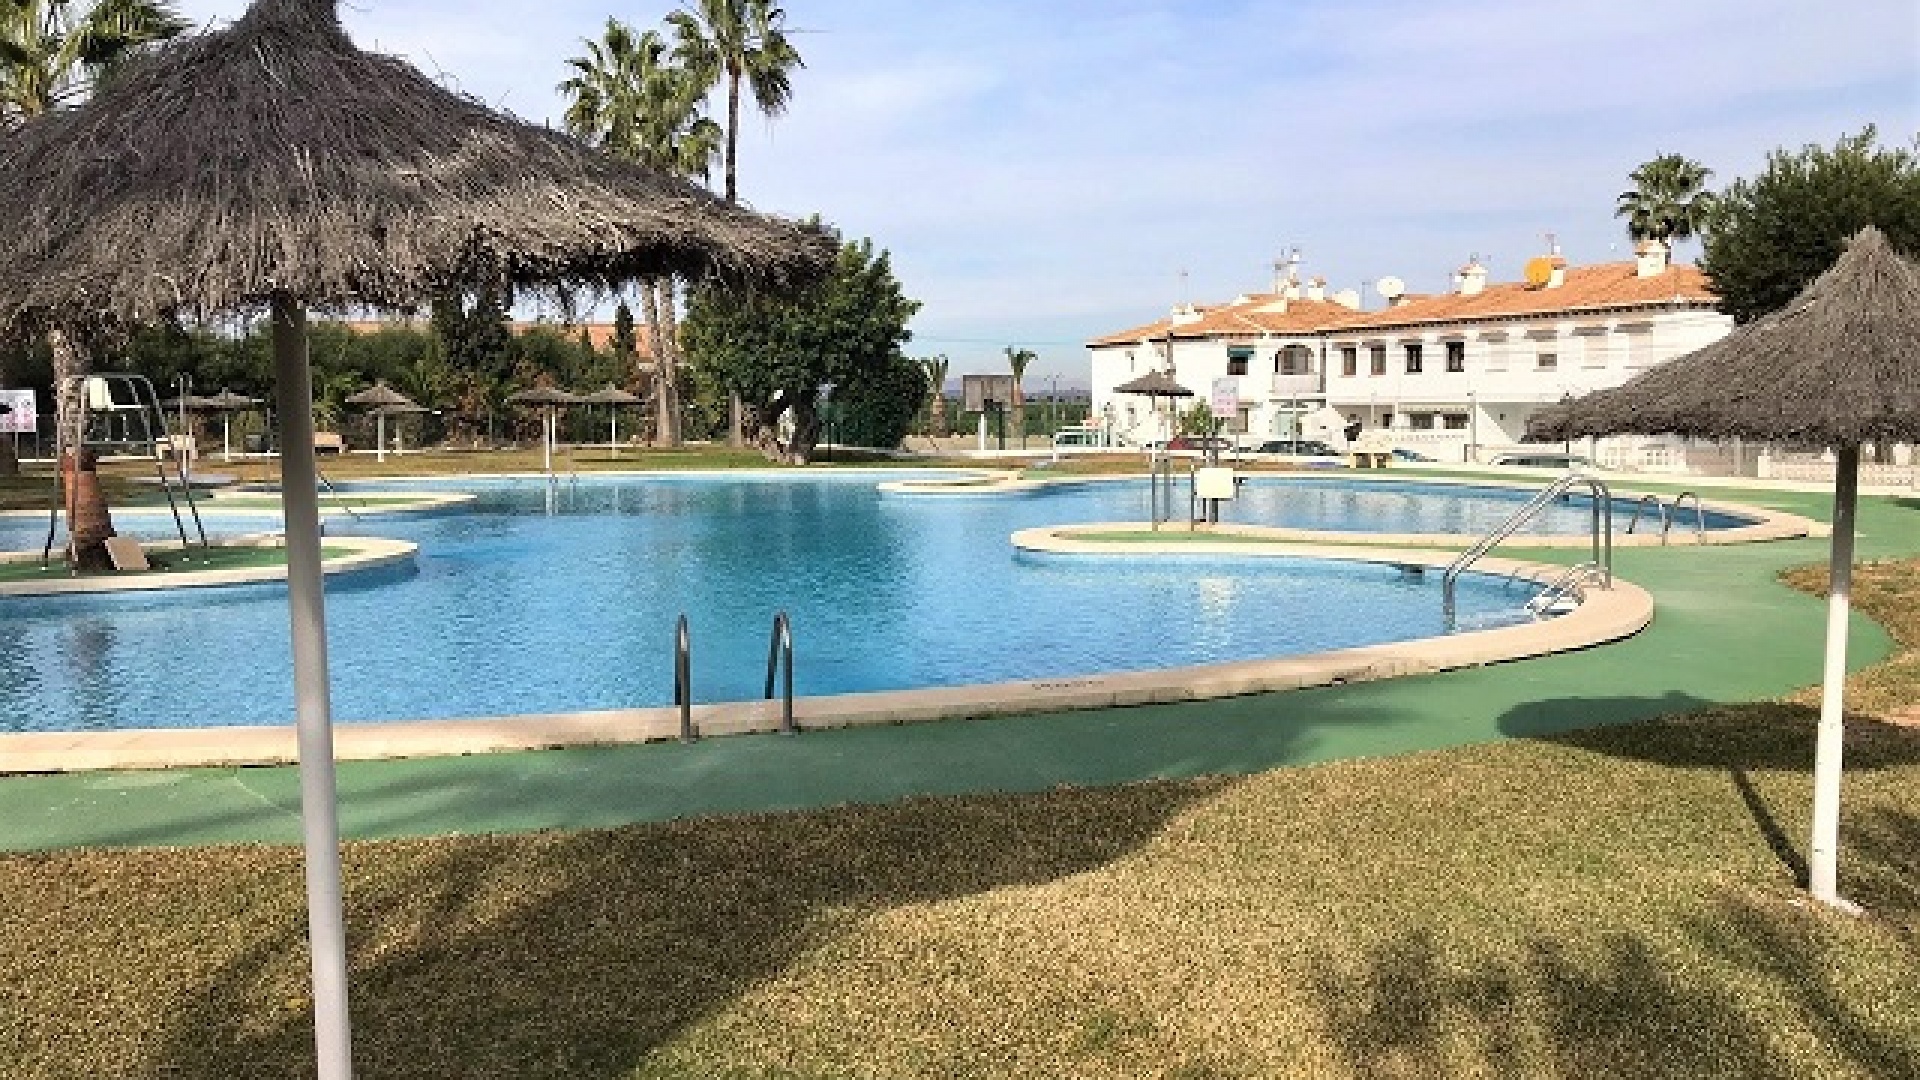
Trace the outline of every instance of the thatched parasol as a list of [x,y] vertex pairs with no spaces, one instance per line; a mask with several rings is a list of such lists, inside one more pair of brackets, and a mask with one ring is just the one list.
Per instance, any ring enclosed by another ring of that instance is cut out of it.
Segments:
[[219,393],[203,400],[207,409],[221,413],[223,441],[222,460],[229,461],[231,456],[230,445],[231,413],[238,411],[246,411],[256,408],[262,404],[260,399],[234,393],[230,389],[223,387]]
[[377,380],[374,386],[349,396],[344,400],[348,404],[369,408],[376,417],[376,462],[384,463],[387,444],[385,422],[387,415],[396,408],[412,407],[417,411],[423,411],[412,399],[388,386],[384,380]]
[[1193,391],[1179,384],[1166,372],[1155,370],[1114,388],[1114,393],[1141,396],[1174,398],[1194,396]]
[[589,404],[603,404],[608,406],[610,428],[609,449],[617,452],[618,442],[617,416],[619,408],[625,406],[635,406],[643,403],[643,398],[609,384],[605,388],[584,396],[579,400]]
[[397,59],[359,53],[339,25],[335,0],[258,0],[243,18],[223,30],[178,41],[119,70],[84,107],[30,120],[0,145],[0,337],[43,327],[138,323],[166,315],[200,316],[269,309],[273,325],[309,899],[319,1077],[332,1080],[350,1075],[342,908],[306,324],[307,308],[422,307],[439,294],[483,287],[610,286],[650,274],[714,274],[779,286],[818,278],[831,263],[835,245],[823,235],[728,204],[684,182],[608,158],[561,134],[499,115],[447,90]]
[[[1148,397],[1150,411],[1157,411],[1157,399],[1164,397],[1170,399],[1195,396],[1193,391],[1175,382],[1170,373],[1156,370],[1114,387],[1114,393]],[[1158,419],[1156,415],[1154,431],[1158,431]]]
[[556,407],[581,403],[583,399],[566,391],[548,386],[537,386],[510,394],[506,400],[510,403],[541,406],[543,410],[543,456],[545,470],[551,478],[553,472],[553,453],[557,440]]
[[1645,373],[1615,389],[1592,394],[1542,416],[1529,435],[1552,438],[1626,432],[1827,443],[1838,450],[1830,564],[1831,578],[1822,706],[1815,763],[1815,799],[1809,863],[1811,892],[1818,899],[1838,906],[1837,859],[1848,611],[1860,445],[1873,440],[1920,441],[1920,267],[1896,254],[1879,230],[1870,226],[1855,236],[1839,259],[1785,307],[1738,329],[1715,343]]

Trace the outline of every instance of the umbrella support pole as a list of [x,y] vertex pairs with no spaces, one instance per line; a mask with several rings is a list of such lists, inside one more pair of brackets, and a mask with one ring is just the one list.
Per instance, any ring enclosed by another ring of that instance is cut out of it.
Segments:
[[318,1080],[351,1080],[346,947],[321,558],[321,541],[305,311],[290,298],[277,294],[273,302],[273,338],[282,456],[282,492],[287,554],[287,580],[294,676]]
[[376,440],[377,446],[376,461],[383,464],[385,462],[386,450],[385,412],[376,413]]
[[1857,909],[1838,894],[1837,863],[1841,787],[1843,774],[1844,694],[1847,671],[1848,626],[1857,498],[1859,446],[1839,447],[1831,541],[1830,582],[1821,710],[1818,727],[1814,773],[1814,799],[1808,864],[1810,893],[1817,901],[1846,910]]

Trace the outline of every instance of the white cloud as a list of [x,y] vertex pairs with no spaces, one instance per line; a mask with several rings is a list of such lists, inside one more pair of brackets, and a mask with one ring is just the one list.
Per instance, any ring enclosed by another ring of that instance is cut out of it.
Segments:
[[[1507,275],[1554,230],[1573,259],[1602,259],[1621,236],[1610,210],[1631,168],[1660,151],[1681,151],[1710,165],[1722,181],[1757,170],[1771,148],[1832,140],[1873,121],[1888,142],[1906,142],[1920,124],[1920,33],[1912,0],[1852,0],[1841,9],[1794,0],[1453,0],[1175,2],[1171,0],[979,0],[966,4],[787,0],[807,69],[796,75],[790,113],[770,124],[751,119],[742,130],[741,192],[763,210],[825,217],[892,250],[907,291],[926,302],[916,326],[961,368],[997,365],[1001,342],[1073,342],[1152,319],[1181,289],[1202,300],[1262,286],[1284,244],[1305,248],[1310,271],[1350,285],[1392,272],[1429,289],[1474,251]],[[356,39],[448,73],[463,90],[535,120],[558,116],[563,61],[603,24],[608,8],[578,1],[445,3],[356,0],[342,15]],[[1082,350],[1048,343],[1038,370],[1085,371]],[[189,0],[189,17],[237,14],[235,0]],[[657,25],[666,3],[616,12],[637,27]]]

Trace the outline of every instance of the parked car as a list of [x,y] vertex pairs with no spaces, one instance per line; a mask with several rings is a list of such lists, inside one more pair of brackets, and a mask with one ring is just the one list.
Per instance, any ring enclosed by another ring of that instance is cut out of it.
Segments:
[[1343,457],[1340,453],[1323,440],[1271,440],[1261,443],[1255,452],[1259,454],[1298,457]]
[[1490,463],[1497,466],[1511,466],[1556,469],[1568,469],[1589,466],[1592,462],[1584,456],[1575,454],[1548,452],[1516,452],[1497,455]]
[[1432,463],[1437,461],[1437,459],[1419,452],[1403,448],[1394,448],[1391,455],[1395,460],[1411,462],[1419,462]]
[[1052,438],[1053,446],[1079,446],[1094,447],[1106,445],[1104,433],[1098,429],[1078,428],[1064,428],[1055,432]]
[[1205,451],[1209,450],[1232,451],[1232,445],[1227,439],[1220,437],[1179,435],[1166,444],[1166,449],[1171,450]]

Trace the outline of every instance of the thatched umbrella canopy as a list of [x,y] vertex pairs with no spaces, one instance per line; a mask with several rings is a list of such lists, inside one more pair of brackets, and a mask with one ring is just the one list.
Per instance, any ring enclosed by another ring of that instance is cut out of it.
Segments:
[[230,444],[231,418],[233,412],[251,410],[263,404],[260,399],[234,393],[230,389],[223,387],[219,393],[205,399],[205,408],[221,414],[223,439],[222,461],[229,461],[231,456]]
[[1166,372],[1155,370],[1130,381],[1116,386],[1113,393],[1154,397],[1190,397],[1194,395],[1193,391],[1179,384]]
[[608,406],[609,424],[609,449],[617,451],[618,441],[618,411],[620,407],[641,405],[644,399],[610,384],[602,389],[584,396],[579,400],[591,404],[604,404]]
[[543,458],[545,470],[551,478],[553,472],[553,453],[557,440],[556,407],[581,403],[583,399],[569,392],[550,386],[538,386],[510,394],[506,400],[510,403],[543,407]]
[[412,399],[388,386],[384,380],[377,380],[375,385],[347,397],[345,403],[368,408],[376,417],[376,461],[384,463],[387,447],[385,420],[391,411],[397,409],[410,407],[415,411],[424,411]]
[[88,327],[269,309],[273,324],[309,891],[319,1076],[329,1080],[350,1074],[345,961],[311,407],[305,336],[306,309],[418,308],[441,294],[478,288],[601,287],[661,274],[718,275],[778,286],[816,279],[831,265],[836,245],[823,235],[728,204],[684,182],[605,156],[566,136],[504,116],[445,89],[400,60],[358,52],[339,24],[335,0],[258,0],[245,16],[222,30],[178,41],[119,70],[83,108],[36,117],[0,144],[0,337],[42,327]]
[[1920,267],[1896,253],[1880,231],[1870,226],[1855,236],[1839,259],[1785,307],[1736,330],[1718,342],[1645,373],[1616,389],[1592,394],[1544,415],[1529,433],[1550,438],[1630,432],[1826,443],[1837,449],[1824,690],[1815,765],[1815,799],[1809,861],[1811,889],[1816,899],[1844,906],[1836,886],[1847,627],[1860,445],[1873,440],[1920,441]]

